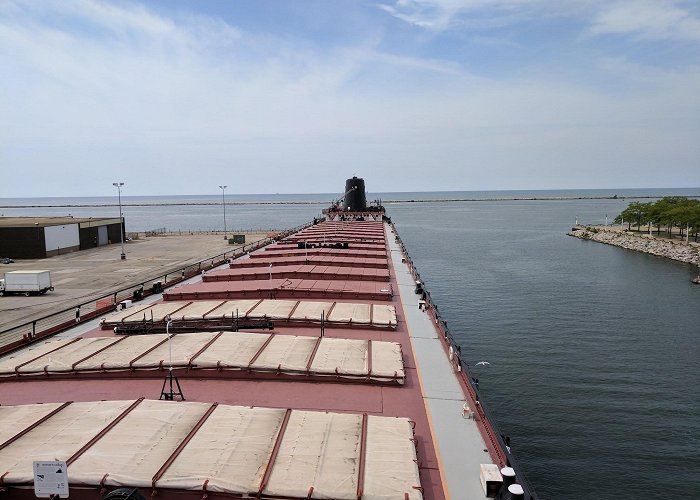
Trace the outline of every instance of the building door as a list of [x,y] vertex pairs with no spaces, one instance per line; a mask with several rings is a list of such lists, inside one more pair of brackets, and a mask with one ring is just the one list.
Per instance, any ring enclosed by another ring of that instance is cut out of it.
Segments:
[[98,226],[98,246],[100,246],[108,244],[108,227],[105,225],[101,226]]

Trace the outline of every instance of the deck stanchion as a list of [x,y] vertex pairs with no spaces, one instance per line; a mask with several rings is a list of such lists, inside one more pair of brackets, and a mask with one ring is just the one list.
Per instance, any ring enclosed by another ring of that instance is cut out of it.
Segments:
[[154,345],[141,354],[134,358],[129,362],[129,368],[133,370],[134,370],[133,365],[133,363],[137,361],[156,349],[169,340],[166,336],[166,338],[158,342]]
[[106,346],[101,348],[96,351],[91,353],[83,358],[75,362],[70,366],[73,371],[77,365],[98,354],[121,342],[127,338],[127,336],[122,336],[115,341],[110,343]]
[[313,349],[306,366],[306,370],[307,374],[310,374],[310,370],[317,352],[321,342],[323,335],[316,340],[316,341]]
[[15,373],[19,375],[19,368],[20,368],[29,364],[45,356],[76,342],[82,340],[82,337],[77,337],[69,342],[38,356],[31,359],[18,365],[14,369]]
[[[185,399],[177,376],[173,376],[172,355],[172,335],[170,335],[169,331],[172,320],[169,315],[165,317],[166,323],[166,332],[169,350],[169,367],[168,374],[165,378],[163,384],[160,397],[161,400],[174,400],[176,395],[179,395],[183,402]],[[169,392],[165,392],[165,387],[169,382]],[[174,391],[173,384],[173,380],[177,387],[177,392]]]
[[146,398],[142,397],[138,399],[127,408],[118,416],[113,420],[96,435],[82,447],[70,457],[66,460],[66,464],[69,466],[73,463],[83,454],[97,442],[121,421]]
[[258,350],[248,364],[248,369],[250,369],[253,364],[258,358],[269,344],[275,336],[275,334],[271,333],[268,338]]
[[369,380],[371,378],[373,365],[372,360],[372,341],[371,339],[366,342],[368,342],[367,347],[367,358],[368,374],[367,376]]
[[194,426],[165,462],[152,478],[152,487],[155,491],[157,481],[161,478],[198,431],[218,406],[218,402],[214,402]]
[[365,466],[366,464],[367,433],[368,417],[367,413],[363,413],[362,418],[361,430],[360,445],[357,488],[357,499],[362,500],[364,487]]
[[273,467],[277,457],[292,411],[291,409],[287,409],[284,416],[279,430],[270,456],[262,479],[258,491],[258,496],[262,495],[271,475]]
[[62,410],[73,403],[69,401],[56,408],[46,415],[28,426],[21,431],[10,438],[0,445],[0,450],[4,449],[12,443],[26,434],[43,423]]
[[224,332],[222,331],[217,334],[210,340],[198,351],[192,356],[190,358],[188,366],[189,367],[191,368],[194,360],[204,352],[221,337]]

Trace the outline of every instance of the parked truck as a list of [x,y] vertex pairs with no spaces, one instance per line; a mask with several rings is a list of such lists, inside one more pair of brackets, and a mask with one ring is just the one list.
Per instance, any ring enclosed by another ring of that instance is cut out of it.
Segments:
[[50,271],[46,270],[28,270],[24,271],[17,271],[5,272],[4,279],[0,279],[0,296],[8,294],[22,294],[26,296],[39,294],[43,294],[50,290],[54,290],[51,281]]

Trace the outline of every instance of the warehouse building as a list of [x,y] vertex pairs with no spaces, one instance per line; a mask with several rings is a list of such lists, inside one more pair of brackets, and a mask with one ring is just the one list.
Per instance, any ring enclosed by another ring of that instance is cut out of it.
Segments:
[[121,243],[120,233],[122,226],[119,218],[84,218],[62,217],[0,217],[0,256],[20,259],[43,258],[114,243]]

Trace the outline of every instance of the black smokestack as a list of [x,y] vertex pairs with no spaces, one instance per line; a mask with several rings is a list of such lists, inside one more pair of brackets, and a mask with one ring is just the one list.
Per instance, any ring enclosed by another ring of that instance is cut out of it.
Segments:
[[344,209],[346,210],[359,212],[366,211],[367,207],[366,202],[366,197],[364,180],[355,176],[352,178],[347,180],[345,186],[345,196]]

